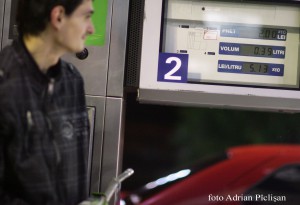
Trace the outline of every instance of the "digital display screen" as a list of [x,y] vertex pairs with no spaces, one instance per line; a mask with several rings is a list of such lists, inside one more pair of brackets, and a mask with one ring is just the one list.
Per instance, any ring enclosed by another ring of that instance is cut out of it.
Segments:
[[245,62],[244,64],[243,62],[242,68],[242,72],[245,73],[262,74],[268,74],[269,65],[264,63],[253,63]]
[[[258,33],[258,36],[256,36],[260,39],[264,39],[277,40],[279,39],[286,40],[286,37],[287,31],[283,29],[279,29],[265,28],[261,28]],[[257,33],[254,34],[257,35]],[[248,33],[250,34],[249,31]],[[253,28],[252,30],[254,30]]]
[[248,44],[232,43],[224,42],[220,42],[219,47],[219,54],[226,55],[248,56],[258,57],[271,58],[285,59],[285,51],[286,50],[285,46],[261,45]]
[[248,74],[262,75],[275,76],[284,76],[284,64],[270,63],[260,62],[240,61],[223,60],[219,60],[218,63],[218,72],[227,73]]
[[247,38],[254,39],[273,40],[282,41],[286,41],[287,37],[287,30],[285,29],[271,28],[259,27],[255,27],[235,26],[221,26],[220,35],[223,37]]
[[271,46],[267,46],[251,45],[241,45],[240,48],[240,55],[247,56],[254,56],[271,57],[273,54],[273,48]]

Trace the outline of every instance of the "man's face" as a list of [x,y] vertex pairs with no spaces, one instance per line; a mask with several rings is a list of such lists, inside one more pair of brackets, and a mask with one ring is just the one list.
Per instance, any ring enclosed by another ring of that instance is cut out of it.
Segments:
[[70,16],[65,16],[64,21],[64,25],[60,31],[59,38],[59,43],[63,48],[67,50],[67,52],[73,52],[73,53],[82,51],[84,48],[84,43],[87,36],[88,35],[94,33],[94,27],[91,20],[91,17],[93,13],[93,9],[92,0],[83,0],[83,1]]

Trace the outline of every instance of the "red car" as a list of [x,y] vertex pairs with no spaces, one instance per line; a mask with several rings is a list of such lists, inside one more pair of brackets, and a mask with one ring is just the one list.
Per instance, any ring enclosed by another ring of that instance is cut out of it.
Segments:
[[214,158],[199,164],[194,168],[187,168],[149,183],[135,192],[129,194],[121,200],[121,205],[129,205],[133,204],[146,205],[238,205],[271,204],[300,205],[300,145],[254,145],[252,146],[241,146],[228,149],[226,153],[222,156]]

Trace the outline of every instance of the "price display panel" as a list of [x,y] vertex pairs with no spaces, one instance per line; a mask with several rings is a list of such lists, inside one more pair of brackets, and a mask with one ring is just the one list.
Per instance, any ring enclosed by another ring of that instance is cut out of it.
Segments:
[[[299,88],[299,19],[299,7],[291,7],[257,4],[246,4],[239,6],[233,3],[226,3],[207,1],[169,1],[167,7],[166,15],[163,22],[164,31],[164,41],[162,41],[163,48],[160,53],[181,53],[189,56],[187,72],[188,74],[187,82],[206,83],[216,83],[276,87]],[[292,12],[287,16],[283,15],[288,11]],[[288,24],[289,19],[296,19]],[[277,13],[281,9],[283,14]]]
[[[146,0],[141,69],[140,84],[141,90],[158,90],[185,92],[189,92],[193,95],[197,92],[222,96],[226,100],[226,94],[237,96],[257,96],[266,99],[273,99],[290,100],[300,99],[299,83],[300,69],[300,51],[299,47],[300,31],[300,3],[296,1],[288,1],[284,4],[274,1],[272,4],[252,1],[247,2],[227,1],[173,0],[164,1],[160,0]],[[154,11],[155,4],[162,6]],[[218,104],[231,106],[230,102]],[[284,106],[287,111],[290,106]],[[187,101],[193,97],[186,97]]]

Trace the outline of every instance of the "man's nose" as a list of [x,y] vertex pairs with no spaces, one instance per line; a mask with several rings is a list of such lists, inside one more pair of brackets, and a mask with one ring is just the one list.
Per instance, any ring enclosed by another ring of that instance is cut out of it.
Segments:
[[96,31],[95,30],[93,23],[90,23],[87,29],[88,34],[92,34]]

